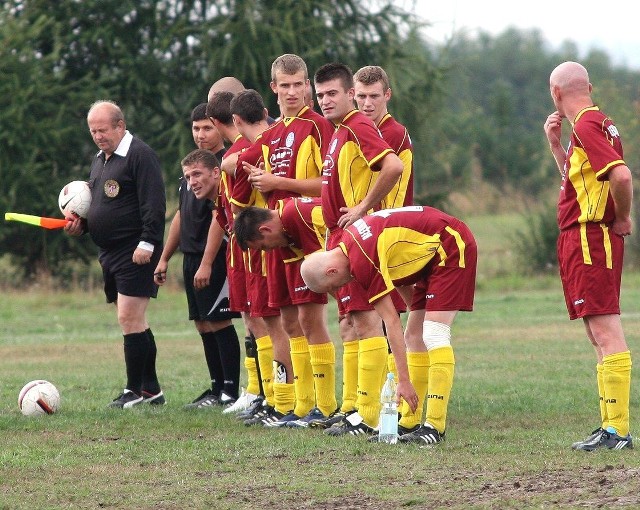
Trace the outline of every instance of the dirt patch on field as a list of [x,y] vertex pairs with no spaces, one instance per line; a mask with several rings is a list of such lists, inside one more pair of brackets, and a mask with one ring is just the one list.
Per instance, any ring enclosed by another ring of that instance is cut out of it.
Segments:
[[[591,509],[608,508],[640,507],[640,469],[609,465],[597,469],[581,468],[574,471],[560,470],[549,470],[529,476],[506,476],[498,471],[492,477],[489,471],[484,473],[470,472],[445,475],[435,472],[435,477],[428,480],[410,480],[394,484],[398,496],[390,500],[355,491],[347,496],[337,486],[335,491],[338,495],[323,500],[300,492],[277,493],[274,488],[260,487],[252,491],[251,500],[267,503],[266,507],[293,508],[301,510],[354,510],[445,509],[485,508],[490,509],[559,508],[586,508]],[[247,499],[235,501],[241,508],[250,503]]]

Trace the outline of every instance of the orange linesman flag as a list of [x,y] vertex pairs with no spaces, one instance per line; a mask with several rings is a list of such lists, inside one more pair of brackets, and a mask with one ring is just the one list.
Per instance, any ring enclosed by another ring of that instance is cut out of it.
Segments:
[[60,229],[65,227],[69,220],[65,219],[52,218],[11,212],[5,212],[5,221],[16,221],[48,229]]

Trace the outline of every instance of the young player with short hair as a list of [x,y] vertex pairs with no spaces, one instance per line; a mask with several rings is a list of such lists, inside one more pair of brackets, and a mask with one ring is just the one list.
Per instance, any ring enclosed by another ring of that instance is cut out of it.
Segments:
[[[333,131],[333,125],[306,105],[309,81],[307,67],[303,59],[293,54],[284,54],[274,60],[271,71],[271,88],[277,96],[281,112],[281,118],[270,127],[261,140],[264,157],[263,168],[245,164],[244,168],[250,172],[249,181],[264,197],[267,207],[274,208],[279,199],[294,196],[319,196],[321,184],[320,176],[324,154]],[[279,413],[294,402],[294,406],[282,416],[276,415],[265,421],[264,425],[277,427],[302,419],[313,410],[316,416],[313,363],[325,365],[325,359],[336,357],[326,327],[321,323],[327,298],[309,291],[294,281],[297,271],[292,267],[286,267],[284,262],[290,255],[277,248],[266,254],[267,265],[268,297],[269,306],[280,310],[282,323],[289,339],[285,345],[274,344],[274,356],[278,363],[279,380],[274,381],[274,391],[281,403]],[[291,279],[281,278],[290,271]]]
[[[258,317],[251,317],[247,295],[247,273],[245,267],[245,255],[235,239],[233,228],[234,216],[230,200],[236,180],[235,171],[229,173],[222,172],[220,186],[221,207],[217,212],[216,218],[229,236],[227,247],[227,272],[229,284],[229,300],[231,310],[241,313],[247,329],[251,333],[245,337],[245,352],[244,365],[247,372],[247,387],[235,403],[225,409],[222,413],[237,413],[245,410],[259,397],[264,398],[257,356],[256,337],[264,337],[268,335],[264,321]],[[213,92],[205,112],[225,141],[230,144],[221,162],[222,170],[227,166],[235,170],[238,156],[251,145],[250,141],[241,135],[234,124],[231,109],[231,102],[235,94],[229,91]]]
[[[343,229],[370,211],[379,208],[383,200],[397,183],[403,173],[403,163],[384,140],[371,120],[354,108],[354,85],[352,71],[344,64],[331,63],[321,67],[315,72],[314,81],[317,101],[325,117],[336,125],[324,162],[321,194],[323,214],[329,232],[327,250],[337,246]],[[363,288],[357,283],[341,289],[337,292],[341,321],[353,320],[356,338],[344,342],[343,372],[344,376],[342,407],[343,419],[326,431],[329,435],[358,434],[373,434],[378,422],[380,405],[379,397],[387,362],[388,347],[380,319],[367,299]],[[398,368],[399,374],[406,374],[406,365]]]

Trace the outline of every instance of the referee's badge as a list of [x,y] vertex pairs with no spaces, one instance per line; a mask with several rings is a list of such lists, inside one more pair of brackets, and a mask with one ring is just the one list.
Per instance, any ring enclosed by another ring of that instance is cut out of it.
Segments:
[[104,192],[107,197],[112,198],[116,197],[119,193],[120,189],[120,187],[117,181],[110,179],[109,179],[105,182],[104,187]]

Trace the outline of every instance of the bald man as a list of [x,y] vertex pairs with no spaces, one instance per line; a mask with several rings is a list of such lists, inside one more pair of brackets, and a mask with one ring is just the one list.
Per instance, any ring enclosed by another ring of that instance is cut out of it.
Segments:
[[309,255],[301,265],[301,274],[308,288],[316,292],[335,292],[349,282],[355,281],[365,289],[366,296],[386,325],[388,340],[395,358],[398,372],[398,395],[403,396],[412,411],[416,410],[419,400],[410,379],[401,323],[391,296],[395,287],[408,304],[421,302],[424,306],[423,339],[428,355],[428,361],[424,367],[427,384],[426,416],[424,424],[415,430],[400,436],[399,441],[424,445],[437,444],[444,440],[449,399],[453,383],[455,359],[451,342],[451,328],[458,311],[472,311],[474,299],[477,257],[477,247],[473,234],[462,221],[434,208],[423,206],[412,206],[402,208],[381,210],[357,220],[345,229],[336,247],[330,250]]
[[212,84],[208,93],[207,102],[211,101],[215,93],[220,92],[228,92],[236,94],[246,89],[245,88],[241,81],[234,77],[229,76],[225,77],[222,77]]
[[[631,235],[632,178],[623,158],[622,144],[616,125],[592,102],[592,89],[587,70],[578,62],[564,62],[555,68],[550,76],[550,92],[556,110],[547,117],[544,130],[561,177],[561,184],[558,205],[558,221],[560,232],[557,246],[560,274],[570,320],[582,318],[589,339],[596,351],[597,384],[599,393],[601,424],[584,440],[573,443],[572,449],[590,451],[600,448],[611,449],[633,448],[629,420],[631,357],[621,325],[619,300],[625,236]],[[568,120],[571,126],[570,142],[567,151],[561,144],[562,119]]]

